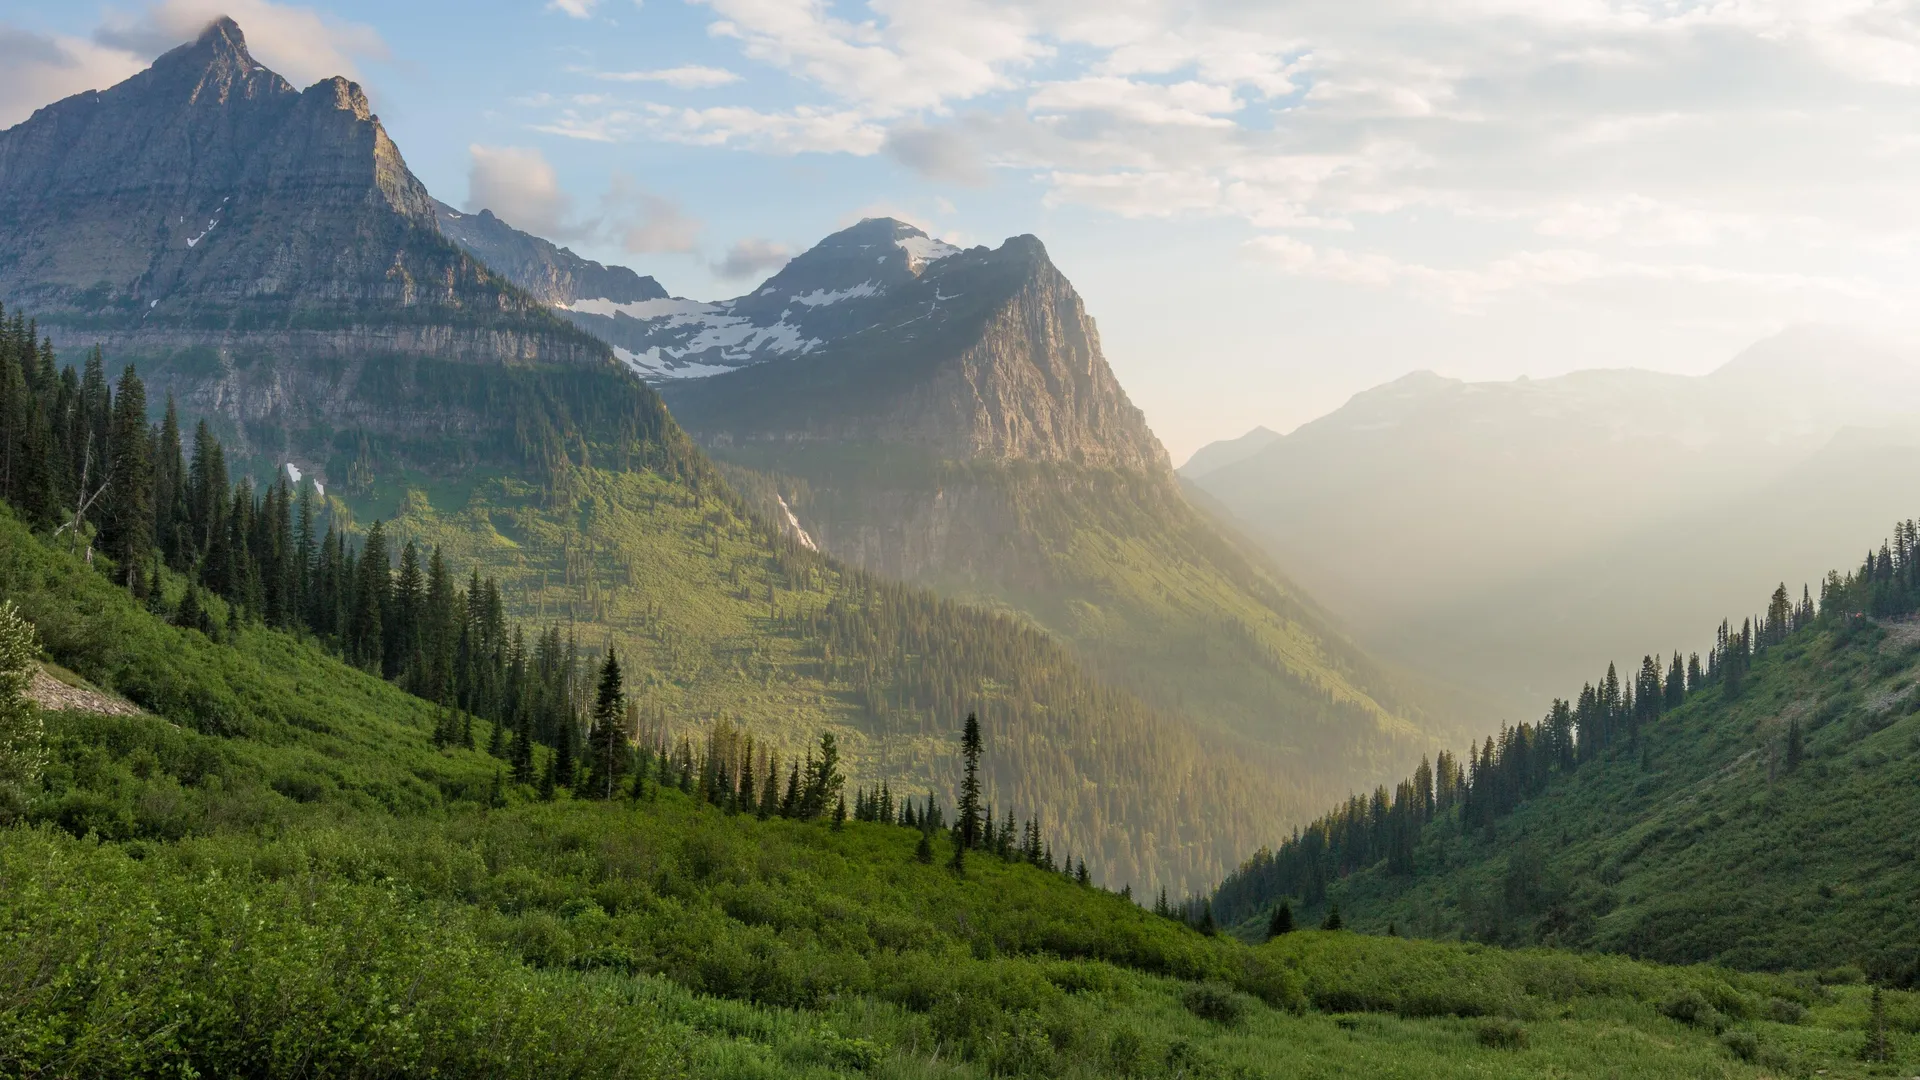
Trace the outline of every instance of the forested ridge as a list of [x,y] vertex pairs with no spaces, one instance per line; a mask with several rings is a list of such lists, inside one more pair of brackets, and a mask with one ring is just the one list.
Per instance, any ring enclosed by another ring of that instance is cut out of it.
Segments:
[[[1716,959],[1769,967],[1852,960],[1884,980],[1911,981],[1920,962],[1898,904],[1826,905],[1840,884],[1803,876],[1812,866],[1867,892],[1903,888],[1873,846],[1901,833],[1916,810],[1898,765],[1920,742],[1914,720],[1916,639],[1906,622],[1920,609],[1920,525],[1909,519],[1850,572],[1835,571],[1796,598],[1781,584],[1755,616],[1721,623],[1705,656],[1648,656],[1623,679],[1613,666],[1569,701],[1557,700],[1543,720],[1506,729],[1459,756],[1443,754],[1394,787],[1359,796],[1243,863],[1213,894],[1212,909],[1223,922],[1262,927],[1280,903],[1314,917],[1336,903],[1348,922],[1511,943],[1532,941],[1616,948],[1672,960]],[[1817,822],[1849,821],[1860,845],[1833,845]],[[1824,761],[1848,756],[1852,767],[1834,776]],[[1657,873],[1663,893],[1629,880]],[[1767,902],[1785,904],[1764,916],[1754,908]]]

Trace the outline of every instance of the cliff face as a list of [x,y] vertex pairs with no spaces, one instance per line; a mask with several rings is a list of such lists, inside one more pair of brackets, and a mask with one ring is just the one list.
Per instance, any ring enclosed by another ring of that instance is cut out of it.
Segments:
[[229,420],[229,433],[245,442],[257,429],[353,425],[393,431],[416,418],[418,409],[372,401],[349,409],[356,385],[406,359],[488,365],[605,364],[606,347],[565,324],[440,235],[432,198],[410,171],[357,85],[336,77],[299,91],[249,57],[239,26],[224,18],[122,84],[55,102],[0,137],[0,301],[37,317],[43,330],[65,349],[104,348],[111,362],[138,361],[157,401],[168,390]]

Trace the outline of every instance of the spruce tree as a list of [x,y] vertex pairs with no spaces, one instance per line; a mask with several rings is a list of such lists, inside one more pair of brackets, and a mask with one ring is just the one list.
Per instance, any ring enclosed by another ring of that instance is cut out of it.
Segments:
[[154,542],[153,467],[146,417],[146,399],[144,387],[130,364],[120,378],[114,399],[107,443],[109,457],[108,486],[103,505],[101,539],[104,552],[119,563],[123,581],[131,588],[136,586],[141,567]]
[[1861,1056],[1867,1061],[1884,1062],[1890,1059],[1890,1049],[1887,1032],[1888,1021],[1883,992],[1879,986],[1874,986],[1871,996],[1868,1023],[1868,1039]]
[[848,807],[843,793],[838,798],[831,822],[832,831],[842,831],[848,816]]
[[1267,935],[1268,941],[1294,931],[1294,921],[1289,901],[1284,900],[1275,908],[1270,920]]
[[981,795],[979,775],[979,765],[983,744],[980,725],[976,714],[969,713],[963,732],[962,749],[964,767],[956,814],[956,835],[961,848],[972,849],[978,847],[981,839]]
[[1337,931],[1343,929],[1343,923],[1337,903],[1331,905],[1320,929],[1327,931]]
[[1210,900],[1202,900],[1201,913],[1197,928],[1202,934],[1209,936],[1215,936],[1217,931]]
[[915,859],[922,864],[931,865],[934,858],[934,854],[929,833],[921,831],[915,852]]
[[601,671],[589,738],[590,772],[588,791],[596,798],[612,798],[619,780],[627,770],[632,755],[625,724],[626,708],[622,674],[613,651],[609,646]]
[[1803,730],[1797,717],[1790,721],[1786,739],[1785,755],[1787,769],[1791,771],[1797,768],[1803,760],[1805,751]]

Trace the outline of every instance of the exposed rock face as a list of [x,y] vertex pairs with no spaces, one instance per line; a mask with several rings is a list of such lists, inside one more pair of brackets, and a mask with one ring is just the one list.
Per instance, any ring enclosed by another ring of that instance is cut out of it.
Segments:
[[[440,234],[433,199],[409,170],[356,84],[334,77],[300,92],[249,57],[239,27],[223,18],[137,75],[105,91],[83,93],[44,107],[0,138],[0,300],[32,314],[60,347],[104,346],[112,362],[138,360],[156,402],[169,390],[191,407],[227,418],[229,436],[247,442],[251,432],[346,426],[396,432],[419,420],[418,410],[365,390],[391,384],[398,365],[420,360],[483,365],[597,365],[610,360],[605,346],[563,323]],[[485,417],[469,413],[458,422],[483,425]]]
[[877,218],[835,235],[751,295],[730,303],[730,316],[792,312],[812,298],[839,296],[835,337],[816,341],[798,355],[777,356],[719,376],[662,384],[681,421],[711,444],[882,443],[906,447],[939,459],[1050,462],[1166,475],[1168,457],[1105,363],[1094,324],[1077,294],[1033,236],[1013,237],[997,249],[947,250],[935,260],[918,259],[895,241],[903,224]]

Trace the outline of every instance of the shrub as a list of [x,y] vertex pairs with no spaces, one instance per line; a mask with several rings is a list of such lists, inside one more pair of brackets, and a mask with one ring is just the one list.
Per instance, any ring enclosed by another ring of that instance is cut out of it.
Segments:
[[1718,1031],[1722,1025],[1720,1014],[1697,989],[1688,988],[1666,1001],[1660,1008],[1662,1014],[1687,1025]]
[[1524,1027],[1510,1020],[1498,1019],[1483,1020],[1476,1028],[1476,1038],[1481,1045],[1492,1049],[1511,1050],[1524,1049],[1528,1044],[1528,1037]]
[[1228,1026],[1236,1025],[1243,1019],[1246,1010],[1243,998],[1224,985],[1212,982],[1191,985],[1183,994],[1182,1003],[1193,1015],[1206,1020]]
[[1754,1032],[1741,1029],[1727,1031],[1721,1037],[1721,1041],[1727,1050],[1742,1061],[1753,1062],[1760,1057],[1759,1039]]
[[1767,1017],[1774,1022],[1785,1024],[1800,1024],[1806,1016],[1807,1008],[1796,1002],[1781,998],[1774,998],[1769,1001],[1767,1008]]

